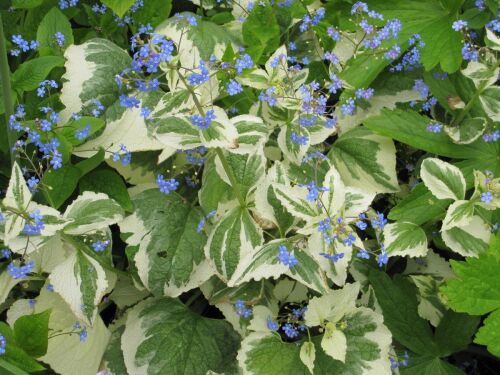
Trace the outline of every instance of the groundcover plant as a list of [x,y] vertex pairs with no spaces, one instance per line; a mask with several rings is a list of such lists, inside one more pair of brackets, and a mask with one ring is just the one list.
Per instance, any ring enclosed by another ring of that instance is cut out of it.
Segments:
[[210,374],[299,375],[420,375],[499,374],[500,363],[500,169],[499,4],[494,0],[252,0],[1,0],[0,13],[0,374],[125,375],[206,375]]

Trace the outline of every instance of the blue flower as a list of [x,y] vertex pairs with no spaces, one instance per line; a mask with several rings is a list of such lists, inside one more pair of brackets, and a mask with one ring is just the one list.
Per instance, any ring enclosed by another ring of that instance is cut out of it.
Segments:
[[488,191],[481,194],[481,201],[486,204],[490,204],[493,200],[493,195],[491,191]]
[[6,340],[4,336],[0,334],[0,355],[1,355],[5,354],[6,350],[6,346],[7,344]]
[[59,47],[63,47],[64,46],[65,38],[64,34],[59,31],[54,34],[54,39],[55,39],[57,44]]
[[467,28],[468,27],[468,23],[466,21],[462,20],[456,20],[458,21],[454,21],[452,25],[452,29],[456,31],[460,31]]
[[356,227],[357,227],[361,230],[365,230],[367,228],[367,224],[363,221],[358,221],[355,223]]
[[341,252],[341,253],[330,254],[322,252],[318,255],[320,255],[335,263],[344,257],[344,253]]
[[88,338],[88,333],[86,327],[85,327],[80,331],[79,336],[80,343],[81,342],[86,342]]
[[388,253],[383,250],[382,250],[380,254],[379,254],[377,258],[377,262],[380,268],[388,263]]
[[327,219],[321,220],[318,224],[318,230],[320,233],[324,233],[328,231],[331,227],[330,220],[330,218],[325,218]]
[[500,138],[500,130],[495,130],[494,132],[488,133],[483,134],[483,138],[484,142],[495,142],[499,140]]
[[238,94],[242,92],[243,90],[243,89],[240,83],[239,83],[233,79],[231,79],[226,88],[227,91],[230,96],[233,96]]
[[235,63],[235,67],[237,71],[237,74],[240,75],[242,74],[244,69],[249,69],[253,68],[254,64],[253,60],[249,54],[244,54],[237,59]]
[[235,310],[237,314],[238,315],[244,318],[250,318],[253,314],[253,312],[251,308],[247,308],[245,302],[241,300],[237,300],[234,305]]
[[28,187],[31,193],[35,193],[39,190],[37,188],[40,181],[39,179],[34,176],[31,176],[27,181]]
[[168,180],[165,180],[163,175],[158,175],[156,181],[159,187],[160,192],[161,192],[168,195],[169,194],[174,191],[179,187],[179,182],[173,178]]
[[11,249],[5,248],[0,251],[0,256],[3,258],[7,259],[11,257],[12,253]]
[[426,130],[429,132],[434,133],[440,133],[442,130],[443,125],[438,123],[429,123],[427,126]]
[[10,263],[7,268],[9,275],[14,279],[22,279],[26,278],[29,273],[31,273],[35,265],[35,261],[31,261],[22,266],[17,266],[13,263]]
[[373,228],[378,228],[382,230],[385,226],[387,223],[387,218],[386,220],[383,213],[381,213],[377,212],[377,217],[371,219],[371,224]]
[[190,74],[187,78],[189,84],[193,86],[201,84],[208,81],[210,78],[209,71],[204,60],[200,60],[199,65],[200,73],[196,73],[196,72]]
[[296,144],[301,145],[307,145],[309,140],[309,139],[307,136],[298,134],[294,132],[292,132],[292,133],[290,136],[291,141]]
[[267,326],[269,330],[273,331],[277,331],[279,328],[279,324],[273,320],[271,316],[268,316],[267,319]]
[[288,251],[287,247],[281,244],[278,248],[278,254],[277,258],[279,262],[291,268],[292,268],[299,263],[298,262],[294,255],[293,255],[289,252]]
[[373,88],[361,89],[361,88],[356,90],[355,94],[358,99],[370,99],[374,94],[374,90]]
[[140,100],[134,97],[130,97],[126,95],[122,94],[119,98],[121,106],[127,108],[139,108],[140,102]]
[[40,235],[42,230],[46,227],[45,226],[43,220],[43,216],[41,215],[39,210],[35,211],[29,215],[31,219],[31,221],[30,222],[26,222],[24,227],[23,229],[23,233],[27,236],[31,236]]
[[85,127],[76,131],[75,132],[75,138],[80,141],[82,141],[88,137],[90,133],[91,128],[89,124],[88,123]]
[[365,259],[369,259],[370,257],[369,253],[364,249],[362,249],[358,251],[356,255],[358,258]]
[[347,115],[352,115],[354,112],[356,108],[356,106],[353,98],[348,98],[346,101],[346,103],[341,105],[341,110],[342,114]]
[[101,241],[99,240],[92,243],[92,247],[95,252],[103,252],[110,243],[110,240]]
[[285,334],[288,338],[296,338],[299,334],[298,330],[297,330],[293,324],[288,323],[284,325],[283,324],[282,328]]
[[196,126],[197,126],[201,129],[208,129],[213,120],[215,120],[216,117],[213,110],[208,110],[205,115],[205,117],[201,116],[202,115],[196,114],[191,116],[191,123]]
[[275,95],[276,88],[274,87],[270,87],[265,90],[265,92],[260,92],[258,99],[261,101],[267,102],[271,107],[275,106],[277,103],[277,98]]

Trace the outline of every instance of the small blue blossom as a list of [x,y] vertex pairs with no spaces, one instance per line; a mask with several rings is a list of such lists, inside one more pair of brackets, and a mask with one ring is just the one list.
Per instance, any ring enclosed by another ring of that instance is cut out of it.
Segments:
[[54,38],[56,42],[59,47],[63,47],[64,46],[65,38],[64,34],[58,31],[54,34]]
[[35,193],[39,190],[37,188],[40,181],[39,179],[34,176],[32,176],[26,181],[29,189],[31,193]]
[[142,107],[140,113],[141,117],[145,118],[143,119],[148,119],[152,112],[152,110],[150,108],[146,107]]
[[422,79],[416,79],[414,83],[413,90],[418,91],[421,97],[423,98],[427,98],[429,94],[429,88]]
[[57,89],[59,87],[57,83],[53,80],[43,80],[45,81],[40,82],[37,89],[37,96],[40,97],[44,97],[46,92],[47,88],[53,88]]
[[168,180],[165,180],[163,175],[158,175],[156,181],[159,187],[160,192],[161,192],[168,195],[169,194],[174,191],[178,189],[179,185],[179,182],[173,178]]
[[86,342],[88,338],[88,333],[86,327],[84,327],[79,333],[79,338],[80,342]]
[[204,60],[200,60],[199,65],[200,73],[195,72],[190,74],[187,78],[189,84],[193,86],[201,84],[208,81],[210,77],[209,71]]
[[370,99],[374,94],[374,90],[373,88],[361,89],[361,88],[356,90],[355,94],[358,99]]
[[443,125],[435,122],[432,122],[428,124],[426,128],[427,131],[433,133],[439,133],[442,131]]
[[22,279],[26,278],[29,273],[31,273],[35,265],[35,261],[31,261],[22,266],[17,266],[13,263],[11,263],[7,266],[7,270],[10,276],[14,279]]
[[381,230],[384,228],[387,223],[387,219],[385,217],[383,213],[381,213],[377,212],[377,216],[375,218],[371,219],[371,223],[372,227],[376,229],[377,228]]
[[92,247],[95,252],[103,252],[110,243],[110,240],[101,241],[99,240],[92,243]]
[[231,79],[228,84],[226,88],[228,94],[231,96],[237,95],[243,91],[241,84],[233,79]]
[[292,133],[290,136],[290,140],[294,143],[298,145],[307,145],[309,140],[309,139],[307,136],[298,134],[294,132],[292,132]]
[[24,227],[23,229],[23,233],[27,236],[33,236],[40,235],[42,230],[46,227],[45,226],[43,221],[43,217],[41,214],[39,210],[35,211],[29,215],[31,219],[31,222],[26,222]]
[[192,115],[191,118],[191,123],[196,126],[203,130],[204,129],[208,129],[213,120],[215,120],[216,117],[213,110],[208,110],[205,115],[204,117],[198,114]]
[[76,130],[75,133],[75,137],[77,140],[82,141],[88,137],[90,133],[91,128],[89,124],[87,124],[84,128]]
[[333,262],[334,263],[335,263],[344,257],[344,253],[341,252],[341,253],[330,254],[322,252],[318,254]]
[[267,319],[267,328],[272,331],[277,331],[279,328],[279,324],[273,320],[271,316],[268,316]]
[[454,21],[452,25],[452,29],[456,31],[460,31],[467,28],[468,27],[468,23],[466,21],[462,20],[456,20],[458,21]]
[[260,93],[258,99],[261,101],[267,102],[269,106],[274,107],[277,103],[277,98],[275,94],[276,88],[274,87],[269,87],[264,91]]
[[7,259],[11,257],[12,253],[11,249],[5,248],[0,251],[0,257],[3,258]]
[[379,254],[377,258],[377,262],[380,268],[388,263],[388,253],[383,250],[382,250],[380,254]]
[[7,344],[6,340],[4,336],[0,334],[0,355],[2,355],[6,353],[6,348]]
[[140,100],[134,97],[130,97],[126,95],[122,94],[119,98],[121,106],[127,108],[139,108],[140,102]]
[[318,231],[321,233],[326,233],[330,228],[331,230],[331,223],[330,218],[328,218],[321,220],[318,224]]
[[342,114],[347,115],[352,115],[354,112],[356,108],[356,106],[355,102],[353,98],[348,98],[346,101],[346,103],[341,105],[341,110]]
[[245,54],[238,58],[235,63],[235,67],[237,71],[237,74],[240,75],[242,74],[244,69],[249,69],[253,68],[254,64],[254,63],[250,55],[246,54]]
[[337,30],[332,27],[328,27],[327,32],[331,39],[335,41],[339,41],[341,38],[341,34]]
[[500,138],[500,130],[495,130],[495,131],[488,133],[483,134],[483,136],[482,138],[484,142],[497,142]]
[[479,52],[475,49],[473,47],[470,43],[466,42],[463,47],[462,50],[462,56],[464,60],[471,61],[477,61],[479,56]]
[[215,216],[217,212],[218,211],[214,210],[210,212],[200,220],[197,227],[197,231],[198,233],[202,231],[206,223],[206,220],[210,218]]
[[357,252],[356,256],[361,259],[369,259],[370,257],[369,253],[364,249],[362,249]]
[[491,191],[488,191],[481,194],[481,201],[486,204],[490,204],[493,200],[493,195]]
[[299,333],[298,331],[293,324],[288,323],[284,325],[283,324],[282,328],[285,334],[288,338],[294,338],[298,337]]
[[363,221],[357,221],[355,224],[357,228],[359,228],[361,230],[366,230],[366,229],[368,225]]
[[251,308],[247,308],[245,302],[241,300],[237,300],[234,305],[235,310],[237,314],[238,315],[244,318],[250,318],[253,314],[253,312]]
[[288,251],[287,247],[281,244],[278,248],[278,254],[277,258],[279,262],[290,268],[292,268],[296,265],[298,264],[298,260],[296,259],[294,255],[289,252]]

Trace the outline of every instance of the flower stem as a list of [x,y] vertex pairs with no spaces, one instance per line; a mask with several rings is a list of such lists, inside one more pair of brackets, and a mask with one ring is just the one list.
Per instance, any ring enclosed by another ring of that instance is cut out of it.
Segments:
[[14,162],[14,158],[13,147],[16,140],[16,135],[9,125],[9,119],[13,112],[13,101],[11,93],[10,70],[7,55],[6,42],[1,14],[0,15],[0,80],[2,87],[3,101],[5,113],[5,129],[2,133],[6,134],[9,149],[7,154],[10,156],[11,166]]
[[[224,154],[223,150],[219,146],[215,150],[220,160],[224,170],[228,177],[233,191],[236,196],[241,207],[245,207],[246,206],[244,197],[242,195],[232,169],[229,164]],[[197,97],[193,89],[188,83],[183,75],[179,71],[178,73],[180,78],[184,85],[191,95],[193,99],[195,105],[200,115],[205,116],[205,113],[202,106]]]

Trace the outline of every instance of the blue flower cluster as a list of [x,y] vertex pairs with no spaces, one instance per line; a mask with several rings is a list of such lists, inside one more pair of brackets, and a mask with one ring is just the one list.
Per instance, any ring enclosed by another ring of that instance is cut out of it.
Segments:
[[213,110],[207,110],[205,116],[201,116],[200,114],[196,114],[191,116],[191,123],[196,126],[203,130],[209,128],[211,123],[216,118],[215,114]]
[[165,180],[163,175],[158,175],[156,181],[159,187],[160,192],[161,192],[168,195],[169,194],[174,191],[178,189],[179,185],[179,182],[173,178],[168,180]]
[[117,152],[113,152],[112,156],[112,160],[116,162],[120,161],[123,166],[126,166],[130,164],[132,156],[131,152],[127,150],[127,148],[124,144],[120,144],[119,147],[119,151]]
[[290,268],[292,268],[299,263],[298,262],[298,261],[292,253],[288,251],[287,247],[281,244],[278,248],[278,253],[277,257],[278,261],[279,262]]
[[26,222],[24,227],[23,229],[23,233],[27,236],[33,236],[40,235],[42,230],[45,228],[45,224],[43,220],[43,217],[38,209],[29,215],[31,220],[29,221],[31,222]]
[[95,252],[103,252],[110,243],[111,243],[110,240],[106,240],[102,241],[98,240],[92,243],[92,247]]
[[31,261],[21,266],[17,266],[13,263],[11,263],[7,266],[7,270],[9,274],[12,278],[17,280],[26,278],[29,273],[31,273],[34,268],[35,264],[35,261]]
[[27,52],[31,50],[35,50],[39,47],[39,43],[35,40],[33,40],[29,42],[24,39],[21,35],[13,35],[11,39],[12,41],[17,47],[11,50],[11,52],[10,52],[12,56],[18,56],[23,52]]
[[155,73],[158,71],[160,64],[171,60],[174,49],[174,43],[163,36],[158,34],[150,33],[146,34],[149,39],[147,42],[143,41],[140,37],[145,34],[138,33],[133,36],[131,40],[131,50],[134,52],[133,59],[131,66],[134,71],[139,72],[144,70],[148,73]]
[[238,316],[245,318],[250,318],[253,314],[253,312],[251,308],[247,307],[246,303],[245,302],[241,300],[237,300],[234,305],[235,310]]

